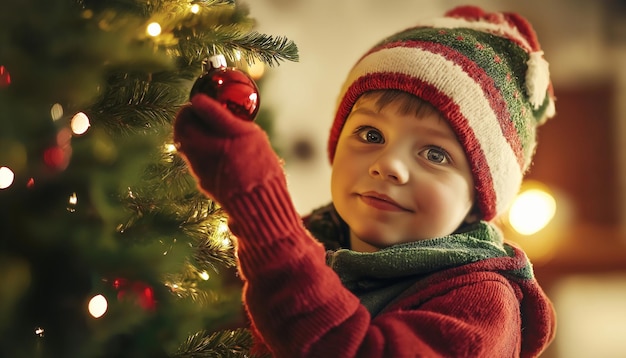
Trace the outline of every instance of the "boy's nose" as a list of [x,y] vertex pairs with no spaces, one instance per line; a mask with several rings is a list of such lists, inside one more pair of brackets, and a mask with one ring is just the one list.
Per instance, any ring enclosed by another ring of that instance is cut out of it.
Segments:
[[389,153],[384,153],[379,156],[376,159],[369,168],[369,172],[370,176],[376,179],[392,181],[395,184],[405,184],[409,178],[409,171],[402,159]]

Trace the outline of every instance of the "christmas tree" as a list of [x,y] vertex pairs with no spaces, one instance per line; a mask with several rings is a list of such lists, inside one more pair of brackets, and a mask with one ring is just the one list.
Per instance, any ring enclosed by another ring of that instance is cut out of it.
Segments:
[[236,275],[233,241],[221,208],[201,195],[171,141],[171,125],[177,111],[189,98],[189,90],[202,71],[201,61],[214,54],[223,54],[231,65],[246,68],[255,62],[270,65],[297,60],[297,48],[289,39],[257,33],[248,8],[227,0],[24,0],[5,3],[0,16],[0,357],[230,357],[247,355],[250,339],[242,312],[239,281]]

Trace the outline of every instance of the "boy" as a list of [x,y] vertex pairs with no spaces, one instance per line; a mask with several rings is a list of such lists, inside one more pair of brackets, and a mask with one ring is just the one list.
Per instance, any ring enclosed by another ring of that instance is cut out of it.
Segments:
[[244,286],[244,301],[260,345],[279,357],[537,357],[554,337],[555,321],[553,307],[533,277],[531,265],[521,250],[505,243],[489,221],[504,210],[516,193],[534,152],[536,126],[555,113],[547,66],[531,26],[516,14],[486,13],[477,7],[459,7],[447,13],[445,17],[401,32],[384,40],[362,57],[352,69],[344,85],[329,140],[329,154],[333,167],[331,190],[334,203],[301,220],[291,201],[279,159],[272,151],[266,136],[254,123],[238,120],[208,96],[197,95],[178,114],[174,129],[176,143],[203,190],[229,213],[231,230],[238,238],[238,258]]

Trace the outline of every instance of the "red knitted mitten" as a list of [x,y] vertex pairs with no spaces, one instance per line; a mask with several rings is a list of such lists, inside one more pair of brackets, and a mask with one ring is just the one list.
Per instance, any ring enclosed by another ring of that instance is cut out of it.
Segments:
[[250,193],[253,189],[277,178],[285,182],[281,161],[271,147],[267,134],[255,123],[237,118],[217,101],[203,94],[197,94],[192,99],[190,104],[186,105],[178,112],[174,125],[174,139],[179,152],[188,164],[192,172],[198,180],[201,188],[206,194],[228,210],[229,199],[239,194]]

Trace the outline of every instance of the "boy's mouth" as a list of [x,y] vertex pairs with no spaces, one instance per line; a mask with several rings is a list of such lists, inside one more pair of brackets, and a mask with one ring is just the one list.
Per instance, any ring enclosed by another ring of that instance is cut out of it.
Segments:
[[362,193],[358,194],[359,198],[366,204],[380,210],[391,211],[411,211],[404,207],[388,196],[387,195],[372,191]]

